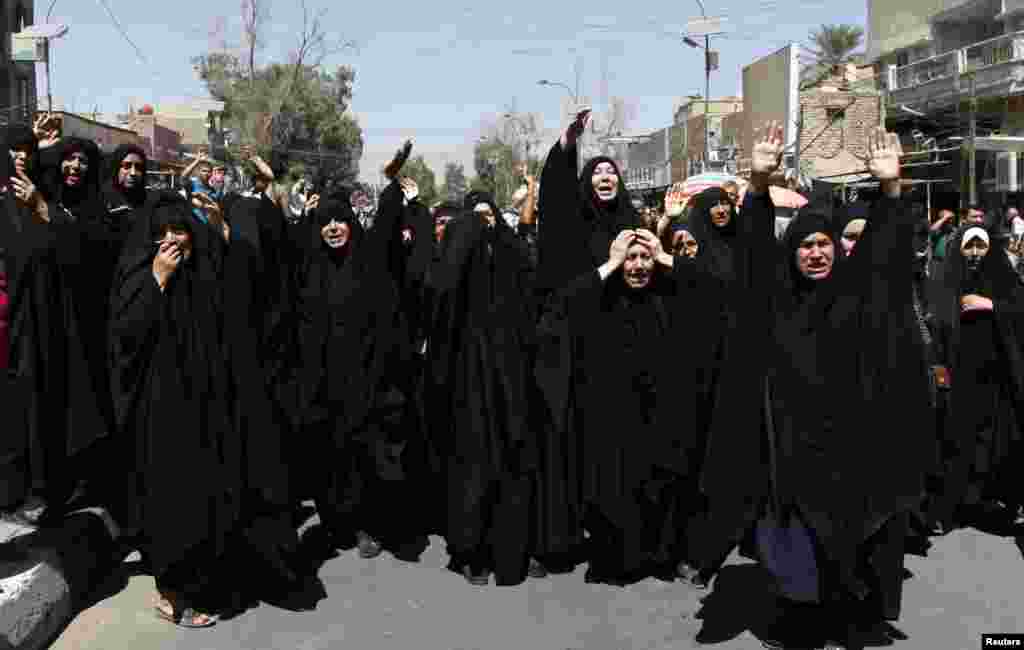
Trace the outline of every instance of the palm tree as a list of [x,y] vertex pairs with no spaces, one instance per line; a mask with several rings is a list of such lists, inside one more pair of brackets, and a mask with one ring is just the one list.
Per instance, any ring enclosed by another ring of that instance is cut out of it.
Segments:
[[835,25],[822,25],[820,29],[810,32],[812,52],[816,62],[804,68],[805,79],[814,79],[806,85],[813,86],[820,82],[829,75],[848,63],[859,63],[863,58],[863,54],[857,51],[863,43],[864,30],[860,25],[839,24]]

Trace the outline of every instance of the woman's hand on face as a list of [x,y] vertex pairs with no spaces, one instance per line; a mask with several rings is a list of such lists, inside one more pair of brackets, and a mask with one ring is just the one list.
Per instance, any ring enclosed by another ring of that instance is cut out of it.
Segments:
[[160,244],[152,265],[153,274],[162,292],[165,289],[170,278],[179,266],[183,256],[180,248],[176,243],[169,241],[163,241]]

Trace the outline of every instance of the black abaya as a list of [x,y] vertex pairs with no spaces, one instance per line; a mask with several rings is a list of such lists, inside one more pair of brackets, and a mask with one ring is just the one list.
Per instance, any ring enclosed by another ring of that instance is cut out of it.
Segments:
[[[933,279],[933,303],[937,326],[936,338],[939,361],[948,369],[952,379],[943,436],[944,470],[939,494],[934,495],[934,515],[946,524],[952,523],[958,505],[975,505],[984,500],[998,500],[1013,504],[1021,503],[1024,496],[1015,477],[1021,457],[1021,424],[1024,420],[1024,364],[1021,347],[1024,334],[1024,296],[1007,258],[997,246],[992,247],[975,273],[968,270],[959,248],[966,229],[961,229],[950,241],[951,248],[937,277]],[[960,312],[960,297],[971,293],[990,298],[994,304],[993,312]]]
[[540,329],[534,373],[539,395],[537,400],[538,426],[542,429],[540,453],[541,475],[536,506],[538,554],[552,567],[567,568],[574,564],[583,542],[582,470],[581,463],[583,451],[577,397],[574,389],[571,349],[563,306],[552,294],[565,288],[579,276],[596,268],[606,261],[610,244],[621,230],[635,228],[640,224],[620,173],[618,193],[611,203],[601,204],[592,186],[592,174],[598,163],[607,162],[618,168],[612,160],[604,156],[590,159],[577,177],[575,145],[565,148],[557,142],[549,153],[541,176],[538,208],[543,220],[543,234],[538,239],[536,285]]
[[[398,266],[393,258],[402,210],[402,193],[396,181],[384,191],[374,229],[364,233],[346,200],[329,201],[317,210],[310,222],[289,230],[297,255],[295,285],[298,289],[290,323],[285,330],[294,333],[292,363],[277,382],[280,398],[293,424],[316,441],[304,446],[301,468],[316,477],[317,506],[325,525],[336,534],[359,528],[387,544],[409,542],[415,535],[410,515],[416,508],[411,505],[406,452],[410,436],[416,435],[410,402],[414,384],[412,338],[400,304]],[[321,229],[330,219],[347,222],[351,234],[343,250],[330,249],[321,239]]]
[[554,305],[542,318],[540,333],[549,349],[559,349],[571,371],[571,385],[576,407],[569,412],[582,439],[579,501],[585,526],[591,534],[588,581],[621,583],[661,569],[673,561],[680,541],[665,534],[671,510],[677,506],[678,484],[691,477],[695,459],[694,367],[687,360],[686,348],[677,343],[691,334],[690,301],[696,271],[692,262],[676,257],[673,271],[655,276],[650,287],[634,292],[627,290],[619,272],[602,283],[596,270],[583,274],[555,296]]
[[[111,335],[112,382],[119,435],[125,451],[122,502],[116,505],[115,517],[131,526],[140,526],[145,538],[143,549],[159,580],[223,558],[229,538],[238,521],[241,496],[239,457],[230,455],[237,435],[229,416],[229,379],[225,370],[222,284],[224,242],[205,229],[193,226],[189,205],[170,195],[154,206],[138,223],[118,265],[112,300]],[[191,258],[182,262],[163,293],[153,277],[154,240],[165,223],[189,228],[194,246]]]
[[[526,577],[533,486],[537,459],[537,442],[531,414],[530,375],[535,316],[530,308],[532,297],[532,267],[526,246],[498,215],[493,227],[486,226],[477,215],[468,212],[447,225],[440,255],[430,274],[434,302],[433,323],[428,332],[426,410],[433,441],[447,462],[446,479],[448,485],[446,538],[456,571],[468,563],[474,574],[494,569],[498,584],[517,584]],[[481,201],[489,204],[495,215],[500,214],[488,195],[470,195],[465,202],[468,210]]]
[[[4,223],[0,233],[5,242],[10,308],[10,355],[8,373],[23,397],[10,417],[18,419],[25,441],[13,447],[25,450],[21,461],[14,461],[24,473],[25,484],[9,483],[10,493],[1,500],[11,506],[25,494],[35,494],[59,511],[84,473],[83,452],[91,449],[112,429],[112,411],[106,382],[107,362],[101,346],[105,340],[106,310],[109,289],[100,278],[86,271],[95,254],[87,229],[100,214],[75,202],[49,204],[50,222],[41,223],[8,192],[5,198]],[[91,175],[85,188],[91,186]]]

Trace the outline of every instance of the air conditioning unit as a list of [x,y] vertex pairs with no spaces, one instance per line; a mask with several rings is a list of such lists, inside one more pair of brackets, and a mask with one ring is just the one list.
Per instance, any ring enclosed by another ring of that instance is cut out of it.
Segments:
[[1016,152],[998,152],[996,155],[996,186],[995,191],[1000,192],[1016,192],[1021,191],[1022,185],[1022,167],[1020,163],[1020,155]]

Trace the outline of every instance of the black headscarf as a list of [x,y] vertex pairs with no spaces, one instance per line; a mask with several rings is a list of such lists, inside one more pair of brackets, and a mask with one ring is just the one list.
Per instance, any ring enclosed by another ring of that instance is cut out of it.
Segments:
[[710,211],[722,201],[729,201],[728,195],[720,188],[707,188],[695,197],[695,205],[689,219],[690,231],[698,243],[698,257],[705,259],[707,267],[711,273],[721,281],[728,282],[735,279],[735,256],[737,225],[737,213],[734,207],[730,211],[731,216],[728,224],[722,227],[713,225]]
[[[317,209],[307,225],[296,227],[309,230],[295,242],[303,249],[295,280],[298,293],[295,314],[296,351],[292,357],[297,365],[294,378],[281,385],[281,398],[296,425],[301,426],[330,418],[336,420],[333,428],[339,443],[344,443],[351,433],[365,428],[381,397],[381,382],[401,382],[408,373],[403,364],[411,353],[411,338],[401,318],[398,287],[392,273],[390,255],[395,234],[394,230],[402,211],[401,189],[393,182],[382,196],[378,222],[369,233],[363,230],[347,200],[329,200]],[[322,239],[321,228],[332,220],[348,223],[350,231],[348,243],[340,249],[330,249]]]
[[[223,258],[223,244],[210,229],[196,226],[188,204],[176,195],[164,195],[141,217],[127,242],[116,272],[112,299],[110,353],[113,365],[112,382],[119,439],[127,482],[123,487],[122,515],[141,524],[150,543],[147,551],[157,575],[184,558],[198,544],[209,544],[214,558],[224,549],[228,534],[237,520],[237,500],[241,485],[240,446],[228,413],[229,393],[221,318],[223,306],[219,276]],[[176,270],[163,293],[156,285],[151,267],[158,247],[153,243],[168,226],[191,233],[192,253]]]
[[[833,222],[824,212],[810,206],[804,210],[790,224],[780,245],[779,278],[779,292],[776,299],[776,307],[778,311],[791,317],[802,311],[804,320],[804,327],[815,326],[811,319],[823,316],[833,295],[832,285],[843,259],[840,241],[840,234]],[[796,253],[803,239],[815,233],[823,233],[832,240],[834,247],[834,256],[832,270],[828,278],[820,280],[810,280],[804,277],[797,266]],[[812,309],[811,302],[816,306]]]
[[141,180],[139,185],[131,190],[124,188],[119,182],[120,167],[125,158],[133,154],[141,158],[144,169],[148,166],[148,158],[145,150],[138,146],[130,144],[124,144],[118,146],[108,158],[109,166],[108,171],[109,175],[104,188],[105,197],[108,209],[126,204],[135,207],[140,207],[146,199],[145,175]]
[[[56,145],[58,162],[56,168],[47,170],[52,179],[50,185],[53,189],[54,200],[58,209],[65,208],[77,219],[90,219],[97,218],[103,210],[101,199],[101,186],[100,182],[102,158],[98,147],[93,141],[77,138],[64,138]],[[65,184],[62,169],[62,162],[77,152],[84,153],[88,160],[88,168],[84,177],[78,187],[73,188]]]
[[[559,290],[581,273],[597,267],[607,261],[610,244],[621,230],[639,227],[641,220],[634,208],[622,174],[614,160],[606,156],[598,156],[587,161],[577,178],[575,171],[575,149],[564,150],[557,143],[548,158],[541,178],[539,208],[546,217],[543,236],[539,237],[539,254],[538,287],[546,291]],[[600,201],[593,188],[592,178],[595,168],[602,163],[610,163],[619,179],[618,189],[615,199],[607,203]]]

